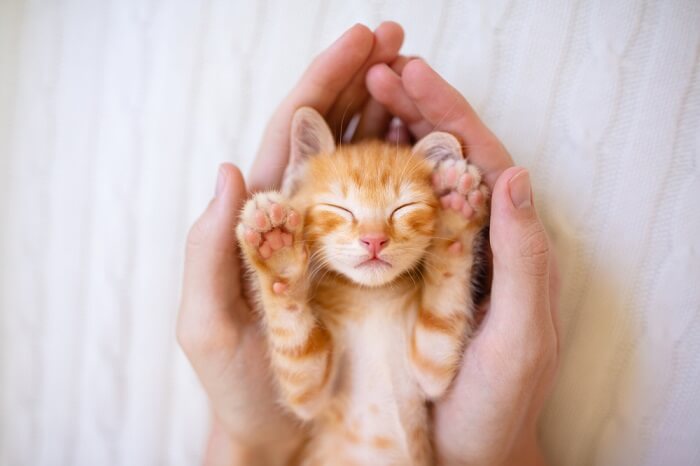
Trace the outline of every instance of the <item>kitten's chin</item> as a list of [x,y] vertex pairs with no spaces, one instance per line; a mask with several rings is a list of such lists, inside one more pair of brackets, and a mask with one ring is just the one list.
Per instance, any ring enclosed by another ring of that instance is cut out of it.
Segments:
[[353,282],[363,286],[372,287],[380,287],[388,284],[395,280],[404,271],[386,263],[377,262],[375,263],[370,263],[354,267],[342,267],[336,270]]

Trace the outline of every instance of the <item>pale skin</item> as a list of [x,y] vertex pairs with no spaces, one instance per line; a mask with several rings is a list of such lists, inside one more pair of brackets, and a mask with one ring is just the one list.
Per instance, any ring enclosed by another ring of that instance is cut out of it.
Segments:
[[[515,167],[505,148],[478,117],[466,100],[423,61],[398,56],[404,33],[396,23],[383,23],[374,31],[357,24],[314,60],[297,84],[272,117],[246,186],[239,169],[229,164],[221,165],[215,196],[188,235],[183,293],[178,322],[178,339],[207,392],[215,418],[206,455],[206,465],[282,464],[295,448],[300,438],[297,422],[277,406],[265,356],[265,342],[242,291],[240,263],[235,234],[239,210],[251,191],[278,187],[288,158],[291,117],[297,108],[310,105],[324,115],[336,132],[352,113],[363,112],[356,138],[384,135],[404,141],[410,135],[418,139],[434,129],[450,132],[462,140],[470,162],[483,169],[485,181],[491,190],[491,241],[494,259],[494,279],[487,316],[464,353],[458,376],[446,396],[434,403],[434,442],[441,465],[546,465],[536,433],[537,420],[551,388],[557,368],[559,343],[556,314],[556,283],[548,239],[535,210],[527,170]],[[404,127],[387,127],[392,114],[406,123]]]

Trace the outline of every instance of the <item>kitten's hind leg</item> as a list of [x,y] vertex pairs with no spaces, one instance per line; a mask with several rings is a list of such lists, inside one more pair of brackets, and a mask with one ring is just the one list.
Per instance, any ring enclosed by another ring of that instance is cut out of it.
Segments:
[[476,235],[487,224],[488,210],[488,189],[481,182],[481,176],[477,168],[464,160],[449,158],[438,163],[433,173],[433,187],[441,203],[437,221],[436,236],[426,257],[424,288],[421,306],[411,340],[410,355],[416,378],[429,399],[436,399],[443,394],[456,374],[464,347],[471,331],[473,316],[473,305],[471,297],[470,281],[474,259],[472,246]]
[[300,214],[290,206],[287,200],[277,192],[257,193],[244,207],[236,233],[245,259],[255,273],[258,282],[271,355],[272,368],[279,385],[283,402],[302,419],[312,419],[328,397],[333,364],[331,336],[329,332],[318,320],[308,303],[309,278],[308,273],[308,256],[303,243],[303,220]]

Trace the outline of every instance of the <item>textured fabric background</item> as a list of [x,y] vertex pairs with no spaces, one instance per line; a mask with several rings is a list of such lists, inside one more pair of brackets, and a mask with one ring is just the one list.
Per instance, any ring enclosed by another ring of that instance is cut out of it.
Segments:
[[700,465],[700,3],[696,0],[480,1],[340,1],[120,0],[0,1],[0,465],[196,465],[201,459],[208,420],[206,399],[173,337],[186,230],[213,193],[217,163],[230,160],[248,169],[268,117],[314,54],[357,20],[375,27],[383,18],[401,21],[408,31],[405,52],[422,55],[467,96],[521,164],[532,170],[539,207],[557,245],[562,269],[563,360],[558,384],[543,418],[542,434],[548,456],[556,465]]

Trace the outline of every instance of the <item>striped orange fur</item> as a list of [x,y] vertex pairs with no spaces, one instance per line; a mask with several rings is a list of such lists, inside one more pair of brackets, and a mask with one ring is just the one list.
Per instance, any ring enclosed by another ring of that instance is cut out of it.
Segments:
[[299,456],[298,464],[431,465],[433,460],[426,403],[443,395],[454,377],[471,330],[472,306],[469,284],[474,237],[487,222],[487,190],[481,185],[479,171],[464,162],[458,141],[445,133],[432,133],[412,148],[373,141],[336,147],[327,125],[316,112],[305,107],[296,113],[292,130],[291,159],[282,191],[259,192],[244,206],[237,232],[243,256],[250,269],[254,295],[259,298],[262,321],[268,336],[271,365],[283,404],[311,426],[308,442]]

